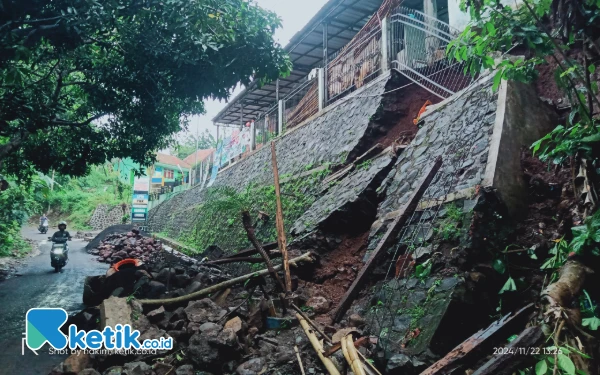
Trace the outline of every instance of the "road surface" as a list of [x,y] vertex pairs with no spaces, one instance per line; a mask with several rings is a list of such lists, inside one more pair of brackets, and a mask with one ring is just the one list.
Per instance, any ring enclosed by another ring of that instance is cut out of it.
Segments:
[[49,355],[47,345],[40,349],[37,356],[25,347],[25,355],[22,355],[22,338],[25,331],[25,316],[28,309],[36,307],[63,308],[70,313],[77,312],[84,307],[82,300],[83,283],[86,276],[104,274],[109,266],[96,261],[94,257],[86,253],[85,248],[86,243],[82,240],[74,240],[69,243],[69,262],[61,273],[55,273],[54,269],[50,267],[50,243],[46,240],[50,234],[45,235],[41,234],[34,228],[23,228],[23,236],[40,242],[40,253],[36,256],[28,258],[18,267],[18,275],[0,283],[0,374],[25,374],[29,375],[48,374],[52,368],[64,360],[67,356]]

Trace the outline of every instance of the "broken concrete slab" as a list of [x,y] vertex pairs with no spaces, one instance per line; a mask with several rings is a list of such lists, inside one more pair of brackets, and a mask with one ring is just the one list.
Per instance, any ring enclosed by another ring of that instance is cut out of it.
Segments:
[[358,222],[365,222],[364,217],[374,217],[377,208],[376,191],[396,159],[395,155],[389,150],[358,165],[354,172],[331,184],[329,190],[314,203],[294,224],[291,230],[292,234],[298,236],[311,232],[320,227],[325,227],[333,225],[340,226],[348,225],[360,216],[364,218]]
[[117,324],[126,325],[132,325],[131,316],[132,311],[130,306],[127,302],[127,298],[120,298],[112,296],[105,300],[104,300],[100,306],[100,326],[101,330],[108,326],[114,328]]

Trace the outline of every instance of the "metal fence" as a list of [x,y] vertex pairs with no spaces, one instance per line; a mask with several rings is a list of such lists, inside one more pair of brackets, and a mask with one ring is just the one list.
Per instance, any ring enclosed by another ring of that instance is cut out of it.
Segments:
[[442,98],[447,98],[466,87],[472,82],[473,78],[463,74],[464,62],[460,63],[447,59],[445,52],[448,44],[459,32],[446,23],[416,10],[404,7],[399,7],[390,15],[390,36],[389,51],[392,67],[413,81],[429,91]]
[[284,98],[283,103],[284,104],[283,111],[284,115],[283,117],[284,121],[283,125],[284,131],[294,127],[310,117],[318,113],[319,109],[318,81],[318,77],[312,77],[312,78],[300,83]]
[[377,23],[369,29],[361,31],[359,38],[355,39],[347,46],[342,50],[338,54],[327,66],[327,79],[328,105],[340,99],[358,88],[363,86],[379,75],[381,71],[381,24]]

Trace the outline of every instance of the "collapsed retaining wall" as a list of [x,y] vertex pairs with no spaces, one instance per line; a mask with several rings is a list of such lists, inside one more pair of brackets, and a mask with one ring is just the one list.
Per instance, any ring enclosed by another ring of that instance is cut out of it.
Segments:
[[[390,79],[390,74],[386,74],[370,84],[362,90],[342,100],[302,125],[293,129],[275,140],[279,172],[281,176],[291,176],[327,163],[342,163],[363,150],[365,138],[372,132],[372,120],[381,108],[382,96]],[[175,239],[182,232],[193,227],[193,209],[203,201],[205,192],[196,187],[180,194],[150,211],[149,218],[149,229],[154,232],[166,232]],[[240,190],[251,184],[268,185],[273,183],[273,178],[270,147],[264,147],[220,172],[213,186],[227,186]]]
[[[357,302],[350,311],[370,315],[372,333],[378,335],[386,356],[399,352],[388,363],[388,371],[421,371],[433,355],[442,355],[468,336],[481,318],[467,313],[476,310],[465,307],[480,299],[472,288],[465,287],[467,281],[461,272],[469,262],[475,262],[493,248],[493,236],[504,237],[500,223],[506,223],[521,213],[526,197],[526,186],[520,167],[521,149],[530,145],[553,127],[556,119],[530,86],[512,82],[502,84],[498,92],[492,92],[490,77],[483,79],[472,88],[429,108],[419,123],[420,129],[412,143],[399,158],[380,191],[383,199],[370,233],[368,249],[375,248],[393,220],[397,217],[421,179],[431,168],[437,158],[442,157],[442,166],[407,224],[403,227],[380,267],[373,276],[380,281],[370,307]],[[421,266],[421,273],[427,264],[430,273],[422,277],[412,273],[411,267]],[[487,237],[482,245],[477,242],[480,237]],[[450,325],[441,323],[445,320],[453,321]]]

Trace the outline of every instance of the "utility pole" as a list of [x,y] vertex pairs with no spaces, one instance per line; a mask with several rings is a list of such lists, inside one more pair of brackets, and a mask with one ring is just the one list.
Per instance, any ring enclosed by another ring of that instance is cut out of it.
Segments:
[[[50,190],[53,191],[54,183],[55,174],[55,170],[53,168],[52,173],[52,175],[50,185]],[[48,207],[47,212],[51,211],[50,210],[50,202],[48,202]]]
[[200,122],[198,118],[196,137],[196,145],[195,158],[195,162],[193,168],[193,174],[194,179],[193,183],[190,175],[190,186],[194,186],[195,184],[196,175],[197,171],[198,153],[198,146],[199,130]]

